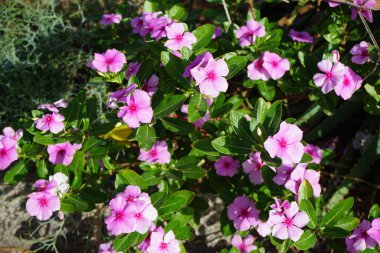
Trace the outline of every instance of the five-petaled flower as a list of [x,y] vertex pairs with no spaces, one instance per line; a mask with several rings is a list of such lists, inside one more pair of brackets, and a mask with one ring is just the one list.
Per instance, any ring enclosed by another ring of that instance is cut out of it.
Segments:
[[228,156],[221,156],[221,158],[214,163],[214,166],[216,170],[216,174],[220,176],[225,176],[232,177],[237,174],[238,169],[240,166],[240,164],[238,160],[234,160],[232,157]]
[[171,155],[169,154],[167,143],[164,141],[157,141],[152,147],[149,151],[143,150],[145,149],[140,149],[140,154],[138,158],[141,161],[145,161],[149,163],[151,163],[166,164],[170,162]]
[[227,208],[227,214],[229,219],[233,221],[234,227],[239,231],[244,231],[248,230],[253,226],[257,226],[260,220],[259,215],[260,211],[255,208],[255,204],[251,201],[245,196],[238,196]]
[[121,71],[125,63],[127,62],[124,54],[115,49],[109,49],[104,53],[95,53],[95,55],[94,59],[91,63],[91,66],[95,69],[103,73],[110,72],[117,72]]
[[236,31],[236,35],[238,39],[241,46],[248,46],[254,44],[256,40],[256,37],[262,37],[266,34],[264,26],[258,22],[253,20],[249,20],[248,22],[247,20],[247,25],[241,27]]
[[169,26],[166,27],[166,29],[168,40],[165,42],[165,46],[171,50],[177,51],[178,49],[179,51],[184,47],[188,47],[186,48],[192,49],[192,44],[194,44],[197,40],[193,33],[187,32],[185,32],[185,28],[184,24],[180,23],[174,23]]

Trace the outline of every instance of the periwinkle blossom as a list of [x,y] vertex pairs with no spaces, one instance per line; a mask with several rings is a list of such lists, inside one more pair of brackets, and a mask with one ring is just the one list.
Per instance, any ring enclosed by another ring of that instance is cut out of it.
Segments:
[[221,158],[217,160],[214,164],[214,166],[216,170],[216,174],[220,176],[225,176],[232,177],[236,175],[239,167],[240,167],[240,164],[238,160],[234,160],[232,157],[228,156],[221,156]]
[[164,230],[161,226],[157,227],[156,226],[153,222],[149,230],[149,233],[145,240],[138,245],[138,249],[143,253],[145,253],[147,252],[147,248],[149,247],[151,239],[151,234],[154,232],[160,233],[164,236],[165,235],[165,231]]
[[351,68],[347,67],[344,73],[343,74],[343,79],[334,86],[334,90],[337,95],[342,97],[345,101],[346,100],[352,97],[353,93],[361,87],[362,81],[363,81],[361,77],[354,72]]
[[358,64],[363,64],[371,61],[368,50],[370,45],[366,41],[362,41],[359,43],[354,45],[350,50],[350,54],[352,55],[351,60],[353,63]]
[[298,241],[304,232],[302,228],[309,222],[309,218],[305,212],[299,210],[298,204],[296,202],[292,202],[287,210],[284,211],[283,215],[274,215],[271,217],[271,221],[273,224],[272,232],[272,236],[280,239],[285,240],[289,239],[293,241]]
[[152,147],[149,151],[143,150],[145,149],[140,149],[140,155],[138,156],[138,160],[143,161],[147,161],[145,162],[156,164],[154,163],[162,164],[166,164],[170,162],[171,155],[169,154],[167,143],[164,141],[157,141]]
[[50,132],[55,134],[59,133],[64,129],[64,125],[63,121],[65,120],[64,116],[58,113],[54,113],[50,114],[46,114],[40,118],[39,118],[35,120],[35,124],[36,128],[42,131],[50,131]]
[[107,104],[108,107],[113,109],[118,108],[118,103],[127,103],[127,98],[130,93],[136,88],[139,86],[136,84],[130,84],[127,88],[123,88],[114,92],[109,95],[109,98]]
[[320,177],[320,173],[314,170],[308,169],[306,169],[307,164],[298,164],[292,172],[290,176],[290,179],[285,183],[285,187],[297,196],[299,188],[303,180],[304,181],[305,180],[310,183],[310,184],[313,189],[314,197],[319,197],[321,192],[321,187],[319,183]]
[[136,75],[139,70],[141,66],[141,63],[137,62],[132,62],[128,64],[128,67],[125,73],[125,79],[128,80],[134,75]]
[[235,228],[239,231],[244,231],[249,230],[253,226],[257,226],[260,220],[259,215],[260,211],[255,208],[255,203],[249,200],[249,198],[245,196],[240,196],[235,198],[235,199],[227,208],[227,212],[228,218],[232,221]]
[[146,251],[146,253],[178,253],[181,251],[179,241],[177,240],[176,239],[174,234],[172,230],[171,230],[164,234],[160,232],[152,232],[150,239],[150,244]]
[[214,32],[212,36],[212,39],[215,39],[219,37],[223,34],[223,29],[219,27],[215,27]]
[[376,241],[379,246],[380,244],[380,218],[375,218],[371,223],[371,227],[367,232],[368,235]]
[[57,182],[56,182],[53,180],[50,181],[42,179],[38,179],[34,184],[34,185],[38,190],[40,192],[46,192],[50,193],[54,195],[57,195]]
[[42,104],[38,105],[37,109],[46,109],[52,112],[57,113],[59,112],[59,108],[67,108],[68,104],[67,102],[66,102],[62,99],[61,99],[51,104]]
[[67,142],[55,144],[48,145],[47,150],[47,151],[49,155],[49,161],[53,164],[62,164],[66,166],[70,165],[73,160],[75,154],[77,150],[81,149],[81,144],[75,144],[77,143],[71,144],[71,143],[67,141]]
[[186,48],[192,49],[192,46],[197,40],[193,33],[189,32],[185,32],[185,27],[183,23],[174,23],[169,26],[166,27],[167,36],[168,40],[166,41],[164,45],[171,50],[175,51],[179,51],[184,47],[188,47]]
[[289,204],[288,200],[282,201],[280,199],[276,198],[274,198],[275,203],[270,205],[271,210],[269,212],[269,216],[283,216],[286,210],[288,210],[290,207],[290,202]]
[[290,69],[290,65],[289,61],[285,58],[281,58],[278,54],[265,51],[258,60],[257,59],[247,66],[247,70],[249,79],[254,80],[262,80],[266,81],[271,78],[277,80],[284,76],[286,72]]
[[35,216],[38,220],[42,220],[43,221],[47,220],[52,216],[53,212],[58,211],[60,208],[60,201],[59,197],[48,192],[42,191],[38,192],[34,192],[28,195],[28,199],[26,203],[26,209],[28,213],[32,216]]
[[127,61],[125,55],[119,51],[115,49],[109,49],[104,53],[95,53],[95,55],[94,59],[91,63],[93,67],[94,68],[99,71],[103,73],[109,72],[113,72],[113,73],[121,71],[124,65]]
[[112,242],[106,242],[108,243],[103,243],[99,245],[98,253],[123,253],[121,252],[116,252],[113,247]]
[[18,159],[18,155],[17,148],[18,148],[17,143],[15,140],[7,137],[4,137],[0,138],[0,170],[4,170],[8,168],[11,164],[12,163]]
[[215,59],[210,58],[207,63],[206,67],[196,67],[191,70],[191,75],[195,78],[196,83],[199,87],[201,93],[208,96],[212,98],[216,98],[220,92],[226,92],[228,88],[228,84],[226,78],[229,72],[228,67],[226,63],[223,59],[213,60]]
[[119,193],[117,196],[122,196],[129,206],[129,204],[136,204],[139,202],[140,202],[144,205],[145,205],[149,204],[151,200],[150,199],[149,195],[146,193],[141,191],[140,187],[132,185],[130,185],[125,188],[124,192]]
[[159,17],[155,22],[155,25],[153,29],[150,33],[150,37],[155,39],[157,41],[163,38],[167,37],[167,32],[166,27],[170,26],[173,22],[170,18],[166,16],[161,16],[163,17]]
[[317,146],[311,144],[307,144],[304,149],[305,153],[309,154],[312,158],[312,163],[319,164],[321,162],[323,153],[322,149]]
[[246,26],[242,26],[236,31],[236,35],[238,39],[241,46],[247,46],[251,45],[255,43],[257,37],[262,37],[266,34],[264,26],[258,22],[253,20],[248,20]]
[[372,223],[367,220],[363,220],[357,228],[353,231],[352,235],[346,238],[346,242],[347,248],[351,253],[355,253],[361,251],[363,251],[368,248],[373,250],[377,243],[377,242],[369,233],[369,232],[371,228],[371,224]]
[[122,197],[120,196],[116,196],[115,198],[111,200],[109,204],[110,210],[110,214],[106,217],[105,222],[108,232],[113,235],[117,235],[125,233],[130,233],[133,231],[131,227],[127,222],[127,216],[128,214],[126,209],[127,205],[127,204],[126,200]]
[[235,247],[242,253],[249,253],[254,250],[258,248],[256,247],[258,246],[254,245],[254,237],[251,235],[247,235],[246,237],[242,238],[240,235],[236,234],[232,237],[231,241],[231,245]]
[[131,128],[135,128],[139,127],[141,123],[150,123],[153,117],[153,110],[151,106],[151,99],[147,92],[140,90],[135,90],[133,93],[128,95],[126,101],[127,106],[122,106],[119,111],[117,115],[120,119],[121,117],[125,123]]
[[103,14],[102,18],[100,22],[101,25],[105,27],[114,24],[118,24],[120,23],[122,19],[122,15],[120,14],[116,14],[112,13],[110,14]]
[[125,209],[127,214],[126,219],[126,223],[132,231],[135,231],[141,234],[142,234],[146,233],[149,229],[154,220],[158,217],[158,213],[157,211],[152,204],[138,201],[137,203],[132,204],[128,204]]
[[256,185],[263,183],[263,178],[261,174],[261,169],[265,164],[266,163],[262,161],[260,154],[260,152],[254,152],[256,153],[252,153],[249,155],[249,159],[243,162],[242,165],[244,172],[249,175],[250,182]]
[[374,0],[353,0],[353,4],[357,5],[361,7],[360,9],[353,7],[351,10],[351,18],[356,20],[359,10],[365,19],[372,23],[373,21],[373,17],[371,9],[372,9],[375,7],[376,1]]
[[313,81],[316,86],[321,88],[322,92],[326,94],[332,90],[333,90],[336,85],[342,81],[344,77],[344,73],[346,72],[346,66],[340,62],[334,63],[332,61],[328,60],[322,60],[317,64],[318,68],[322,73],[318,73],[313,76]]
[[18,146],[17,142],[22,138],[23,134],[23,130],[22,129],[18,129],[16,132],[12,127],[5,127],[3,130],[3,135],[0,135],[0,140],[3,140],[1,139],[6,138],[12,140],[16,142],[16,147],[18,147]]
[[147,92],[150,97],[151,95],[151,98],[158,89],[159,79],[159,77],[153,74],[148,80],[147,79],[141,89]]
[[274,182],[279,185],[283,185],[288,181],[293,170],[293,166],[291,165],[283,164],[278,168],[277,169],[277,173],[275,177],[273,179]]
[[189,77],[191,78],[191,82],[193,79],[193,75],[192,77],[191,70],[194,68],[204,68],[207,64],[209,60],[209,59],[213,59],[213,57],[211,53],[210,52],[206,52],[204,53],[199,55],[186,67],[184,72],[182,76],[186,78]]
[[271,136],[264,142],[264,146],[266,150],[272,158],[277,157],[281,158],[283,162],[287,164],[290,163],[298,163],[300,162],[304,152],[304,147],[301,141],[303,136],[303,132],[298,126],[284,122],[281,122],[279,131],[275,135]]
[[313,38],[308,32],[304,32],[296,31],[292,29],[290,29],[289,35],[293,41],[296,41],[304,43],[313,43]]

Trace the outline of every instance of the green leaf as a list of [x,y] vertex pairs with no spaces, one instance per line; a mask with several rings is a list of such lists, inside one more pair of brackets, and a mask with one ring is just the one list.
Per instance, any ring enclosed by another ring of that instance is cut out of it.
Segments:
[[89,199],[79,194],[72,194],[67,196],[66,195],[65,201],[70,204],[75,206],[75,208],[77,211],[86,212],[93,210],[95,207],[95,203]]
[[162,118],[166,116],[180,108],[186,98],[184,95],[177,95],[171,96],[172,95],[165,97],[154,109],[154,114],[155,118]]
[[136,134],[136,138],[138,142],[140,148],[147,150],[150,150],[155,142],[156,142],[156,134],[155,129],[153,126],[143,125],[139,127]]
[[347,231],[351,231],[353,230],[359,225],[360,221],[358,218],[354,217],[345,217],[337,222],[334,226],[335,227],[337,227]]
[[318,221],[316,213],[314,208],[310,201],[306,199],[302,199],[300,202],[300,210],[304,211],[308,215],[309,219],[308,227],[312,229],[315,229],[317,226]]
[[27,166],[29,161],[21,160],[20,160],[15,164],[11,167],[11,168],[7,170],[4,176],[4,182],[8,184],[15,184],[21,180],[27,173],[28,171]]
[[82,173],[83,169],[84,169],[85,161],[85,153],[82,151],[80,151],[75,153],[73,160],[69,166],[68,165],[68,170],[72,172],[77,175]]
[[168,196],[168,197],[164,202],[160,208],[159,206],[158,212],[160,216],[161,216],[169,214],[176,212],[185,207],[191,202],[194,197],[194,193],[190,191],[186,190],[181,190],[175,192]]
[[190,99],[188,109],[188,119],[190,122],[194,122],[201,118],[205,116],[207,111],[208,106],[206,101],[202,96],[200,93],[196,92]]
[[206,171],[202,168],[198,167],[194,167],[190,168],[187,168],[181,169],[181,171],[185,177],[192,179],[196,179],[204,177],[206,175]]
[[182,4],[174,4],[170,9],[168,13],[170,18],[180,21],[183,20],[185,20],[188,14],[185,8]]
[[378,204],[374,204],[371,208],[369,212],[369,216],[373,218],[379,218],[380,216],[380,206]]
[[175,163],[175,167],[179,169],[183,169],[190,168],[197,166],[198,162],[198,158],[194,156],[185,156],[183,157]]
[[350,232],[340,228],[334,227],[327,227],[322,231],[322,235],[325,237],[334,239],[337,238],[344,238],[350,235],[352,233]]
[[156,192],[150,196],[152,205],[157,209],[163,204],[167,197],[167,194],[164,192],[159,192],[161,191],[157,192]]
[[203,140],[196,141],[193,145],[194,149],[195,149],[207,155],[214,156],[219,156],[219,154],[214,148],[212,144],[210,139],[201,139]]
[[161,60],[167,71],[170,76],[171,76],[178,81],[178,85],[182,88],[186,88],[186,89],[190,87],[190,83],[188,79],[185,78],[184,79],[182,75],[184,71],[184,67],[182,63],[181,59],[180,59],[168,52],[163,51],[162,53],[161,51]]
[[45,159],[42,159],[38,160],[36,164],[37,170],[37,174],[39,178],[46,178],[49,174],[49,172],[47,166],[46,161]]
[[36,143],[43,145],[49,145],[59,143],[61,143],[67,141],[63,138],[55,138],[50,135],[45,136],[41,135],[37,135],[33,137],[33,141]]
[[306,199],[307,200],[311,200],[313,197],[314,196],[313,189],[309,182],[305,179],[304,179],[301,184],[298,191],[298,197],[299,201]]
[[66,198],[60,200],[60,206],[61,204],[60,209],[61,211],[67,213],[72,213],[76,211],[77,209],[75,204],[71,201]]
[[269,107],[267,104],[267,103],[263,98],[259,98],[256,102],[254,110],[254,118],[256,118],[259,122],[264,123],[265,119],[266,119],[266,115],[268,111]]
[[158,11],[159,11],[159,5],[157,0],[145,0],[144,3],[144,4],[143,8],[144,12],[151,13]]
[[315,243],[316,243],[317,239],[316,235],[310,230],[306,230],[298,241],[294,243],[294,246],[299,250],[307,250],[314,247]]
[[230,120],[233,127],[234,131],[239,137],[248,142],[252,145],[258,144],[257,143],[252,136],[252,134],[250,128],[250,124],[246,118],[242,115],[236,112],[232,111],[230,114]]
[[172,230],[176,237],[176,239],[185,239],[183,238],[179,238],[178,235],[180,234],[184,234],[182,230],[190,221],[193,217],[194,213],[194,211],[192,208],[186,207],[188,208],[185,208],[176,214],[172,220],[165,226],[165,232],[170,232],[168,231]]
[[115,183],[115,188],[117,188],[122,185],[133,185],[138,186],[142,189],[146,189],[148,187],[147,186],[142,177],[134,171],[129,169],[125,169],[117,174],[116,176]]
[[258,89],[260,93],[267,101],[271,101],[274,99],[276,91],[276,89],[274,85],[270,85],[270,82],[266,82],[262,81],[263,82],[258,82],[257,85]]
[[81,120],[83,116],[83,109],[85,105],[86,94],[86,90],[81,90],[75,98],[70,101],[67,107],[62,110],[62,114],[64,115],[66,124],[71,126],[78,129],[82,121]]
[[91,136],[86,140],[81,149],[83,152],[90,151],[95,147],[102,145],[104,142],[105,141],[101,139],[93,136]]
[[344,218],[353,206],[354,200],[352,197],[350,197],[342,201],[332,208],[323,218],[321,222],[321,227],[330,227],[336,224],[340,220]]
[[217,138],[212,141],[212,146],[218,151],[223,154],[231,155],[235,155],[248,154],[251,152],[251,145],[244,140],[239,139],[235,137],[224,136],[220,136],[222,137]]
[[148,232],[144,234],[141,234],[137,232],[132,232],[132,233],[125,235],[118,236],[118,237],[114,239],[113,246],[114,246],[114,250],[118,252],[121,251],[125,252],[132,247],[136,246],[146,239],[145,238],[148,236]]
[[226,79],[230,79],[236,75],[239,71],[245,67],[247,62],[247,58],[243,56],[235,56],[227,60],[226,61],[227,64],[229,69],[229,73],[226,78]]
[[211,42],[213,34],[214,34],[214,26],[210,24],[207,24],[203,25],[194,30],[193,33],[197,39],[196,43],[193,46],[193,51],[196,52],[198,51],[209,44]]
[[263,125],[267,130],[267,134],[269,135],[273,135],[278,127],[281,121],[282,115],[282,101],[280,100],[278,101],[277,101],[271,105],[267,113],[266,118]]

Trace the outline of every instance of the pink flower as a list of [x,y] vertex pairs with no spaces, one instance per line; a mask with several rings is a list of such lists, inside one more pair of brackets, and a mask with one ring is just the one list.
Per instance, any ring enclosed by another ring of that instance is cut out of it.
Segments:
[[274,197],[275,203],[271,205],[270,206],[272,210],[268,212],[270,216],[276,215],[279,216],[283,216],[286,210],[288,210],[290,207],[290,205],[288,201],[286,200],[283,202],[279,199],[275,197],[275,199]]
[[12,140],[16,142],[16,148],[18,148],[17,141],[18,141],[22,138],[23,134],[23,130],[22,129],[18,129],[16,132],[13,128],[9,127],[5,127],[3,130],[3,135],[0,135],[0,140],[3,140],[1,139],[6,138]]
[[136,75],[139,70],[141,66],[142,65],[138,62],[133,62],[129,63],[128,67],[125,73],[125,79],[128,80],[134,75]]
[[346,240],[347,248],[352,252],[362,251],[368,248],[373,249],[376,245],[377,244],[376,240],[371,237],[368,233],[370,231],[371,227],[371,223],[367,220],[363,220],[360,224]]
[[60,208],[60,200],[58,196],[50,194],[51,193],[45,192],[35,192],[28,195],[28,200],[26,203],[26,209],[28,213],[32,216],[37,216],[35,217],[39,220],[48,220],[52,215],[54,211],[58,211]]
[[271,234],[272,225],[269,221],[265,222],[264,222],[260,220],[258,225],[257,226],[257,231],[260,236],[265,237]]
[[273,179],[274,182],[279,185],[283,185],[288,181],[293,170],[293,169],[292,165],[288,165],[284,164],[277,168],[277,174]]
[[291,202],[289,209],[286,210],[282,216],[278,215],[271,216],[271,221],[274,225],[272,231],[272,236],[284,240],[289,239],[293,241],[298,241],[303,233],[304,231],[301,229],[309,223],[309,218],[305,212],[299,212],[299,208],[297,202]]
[[153,110],[151,106],[151,99],[146,91],[140,90],[135,90],[133,94],[129,94],[126,101],[127,105],[120,108],[117,116],[123,120],[128,126],[132,128],[136,128],[140,126],[140,123],[150,123],[153,117]]
[[45,192],[49,193],[53,195],[57,195],[57,184],[54,180],[50,181],[49,181],[42,179],[38,179],[34,184],[35,187],[39,189],[37,190],[40,192]]
[[122,18],[122,15],[118,14],[103,14],[102,18],[100,22],[101,25],[105,27],[113,24],[117,24],[121,22]]
[[116,196],[115,198],[110,201],[109,205],[111,210],[110,215],[106,217],[105,222],[107,226],[107,230],[113,235],[119,235],[125,233],[129,233],[133,232],[133,229],[132,224],[127,223],[127,218],[128,214],[126,209],[127,207],[127,203],[125,200],[122,196]]
[[254,242],[254,238],[252,235],[248,235],[244,238],[237,234],[236,234],[232,237],[231,244],[231,245],[235,247],[242,253],[248,253],[258,248],[257,247],[257,246],[253,244]]
[[193,33],[187,32],[185,32],[185,28],[183,23],[174,23],[167,27],[166,26],[166,30],[168,39],[165,43],[164,45],[171,50],[175,51],[178,50],[180,51],[183,47],[188,47],[186,48],[192,49],[192,44],[194,44],[197,40]]
[[224,176],[233,177],[237,172],[240,165],[238,160],[234,160],[232,157],[228,156],[221,156],[221,158],[214,163],[215,168],[216,170],[216,174],[220,176]]
[[252,80],[265,80],[263,81],[269,80],[270,77],[275,80],[277,80],[283,76],[290,68],[290,64],[288,60],[280,57],[278,54],[269,52],[268,51],[263,53],[261,57],[248,65],[248,77]]
[[124,54],[115,49],[109,49],[104,53],[100,54],[95,52],[95,56],[93,61],[92,62],[92,66],[97,70],[101,72],[106,73],[107,71],[112,72],[117,72],[121,71],[125,63],[127,62]]
[[191,70],[191,74],[195,80],[197,85],[199,85],[200,91],[201,93],[214,98],[218,96],[220,92],[226,92],[228,87],[227,81],[225,77],[228,75],[229,71],[228,67],[225,61],[221,59],[215,60],[210,58],[206,66],[204,67],[196,67]]
[[221,28],[217,27],[215,27],[214,32],[212,38],[213,39],[217,39],[215,38],[219,37],[223,34],[223,30]]
[[52,112],[57,113],[59,112],[59,109],[57,108],[67,108],[68,104],[67,102],[66,102],[62,99],[61,99],[51,104],[44,104],[38,105],[37,109],[46,109]]
[[53,164],[62,164],[66,166],[68,166],[73,160],[73,158],[77,150],[81,148],[81,144],[72,144],[69,142],[63,142],[65,143],[61,143],[49,145],[48,144],[47,151],[49,154],[49,161]]
[[131,204],[136,204],[140,202],[144,206],[145,206],[151,203],[151,200],[148,194],[144,192],[141,192],[141,190],[138,186],[130,185],[129,186],[128,185],[124,191],[124,192],[118,194],[117,196],[121,196],[124,198],[128,205]]
[[306,169],[307,164],[298,164],[293,171],[290,176],[290,179],[286,182],[285,187],[295,194],[297,196],[299,188],[299,187],[304,179],[305,180],[309,182],[313,189],[313,192],[315,197],[319,197],[321,192],[321,187],[319,183],[320,175],[320,173],[314,170]]
[[280,130],[273,136],[268,137],[268,139],[264,142],[264,146],[272,158],[276,156],[282,159],[283,163],[298,163],[300,162],[304,152],[304,147],[301,142],[303,135],[303,133],[299,127],[293,124],[289,124],[283,121],[280,125]]
[[247,46],[251,45],[255,43],[256,37],[263,37],[265,34],[265,27],[261,24],[260,23],[253,20],[249,20],[248,22],[247,20],[247,25],[241,27],[236,31],[236,35],[238,39],[241,46]]
[[227,208],[227,214],[229,219],[233,221],[234,227],[239,231],[244,231],[250,229],[251,226],[257,226],[260,220],[259,218],[259,214],[260,212],[255,208],[255,204],[249,200],[246,196],[238,196]]
[[55,134],[59,133],[60,132],[64,129],[64,125],[63,120],[65,119],[63,115],[57,113],[53,113],[51,114],[47,114],[43,116],[43,117],[36,120],[35,119],[36,128],[42,131],[49,131]]
[[341,5],[342,4],[333,1],[327,0],[328,3],[331,8],[334,8]]
[[142,201],[137,201],[137,202],[130,204],[127,205],[125,209],[126,213],[125,222],[129,228],[133,231],[137,231],[139,233],[143,234],[147,232],[152,224],[152,223],[158,216],[157,210],[155,209],[153,205],[149,203],[147,204]]
[[154,163],[162,164],[166,164],[170,162],[171,155],[169,154],[167,143],[164,141],[157,141],[149,151],[146,151],[142,149],[140,149],[140,154],[138,158],[138,160],[143,161],[147,161],[145,162],[156,164]]
[[0,170],[4,170],[10,166],[10,164],[18,159],[17,144],[17,142],[13,139],[5,136],[5,137],[0,138]]
[[256,185],[263,183],[263,178],[261,174],[261,168],[266,164],[261,160],[260,153],[261,152],[254,152],[256,153],[252,153],[249,155],[249,159],[244,162],[243,162],[242,166],[245,173],[249,175],[249,178],[252,183]]
[[370,44],[364,41],[361,41],[360,43],[353,46],[350,51],[350,54],[353,55],[351,59],[352,62],[358,64],[363,64],[367,62],[370,62],[370,58],[368,50]]
[[360,11],[364,18],[368,20],[369,22],[373,22],[373,17],[371,9],[373,9],[375,6],[375,0],[353,0],[353,3],[357,5],[362,7],[362,9],[358,10],[358,8],[354,8],[354,6],[351,10],[351,18],[355,20],[358,14],[358,11]]
[[289,33],[289,37],[290,36],[292,40],[305,43],[313,43],[313,37],[307,32],[302,32],[296,31],[292,29],[291,29]]
[[343,76],[346,70],[346,66],[339,62],[338,62],[334,64],[329,60],[323,60],[318,63],[318,69],[324,73],[318,73],[313,76],[313,80],[316,86],[322,88],[322,93],[326,94],[332,90],[333,90],[336,85],[343,80]]
[[150,97],[151,95],[151,98],[158,89],[159,77],[153,74],[148,80],[147,79],[141,89],[147,92]]
[[107,242],[109,243],[104,243],[99,245],[99,248],[98,253],[122,253],[120,252],[116,252],[113,247],[112,242]]
[[346,70],[343,75],[343,79],[335,85],[334,89],[336,94],[341,97],[345,100],[350,99],[353,94],[353,93],[361,87],[362,82],[362,78],[353,71],[348,67],[347,66]]
[[194,68],[204,68],[207,64],[209,60],[209,59],[213,59],[213,57],[211,53],[207,52],[204,53],[199,55],[195,58],[193,62],[186,67],[184,72],[182,76],[185,77],[191,77],[191,82],[193,77],[190,71]]
[[117,102],[118,103],[126,103],[128,94],[129,94],[139,85],[135,84],[131,84],[126,88],[116,91],[110,94],[109,97],[107,105],[110,108],[118,108]]
[[155,39],[157,41],[161,39],[162,38],[167,37],[167,32],[166,28],[172,24],[173,22],[170,18],[166,16],[162,16],[154,21],[155,22],[154,27],[150,34],[150,37]]
[[269,74],[263,66],[263,64],[264,62],[262,57],[260,57],[252,62],[252,63],[248,65],[247,70],[248,74],[248,78],[252,80],[261,80],[265,81],[269,80],[270,76]]
[[149,253],[178,253],[181,251],[179,243],[175,238],[174,232],[170,230],[168,233],[164,234],[161,232],[152,232],[150,240],[150,244],[146,252]]
[[367,231],[367,234],[373,239],[380,245],[380,218],[377,218],[373,220],[371,224],[371,228]]
[[320,163],[322,159],[322,155],[323,153],[322,149],[317,146],[311,144],[307,144],[304,149],[304,151],[312,157],[312,163],[318,164]]
[[149,234],[148,235],[144,241],[138,245],[138,249],[143,253],[145,253],[147,252],[147,248],[149,247],[151,239],[151,235],[153,232],[157,232],[162,234],[163,236],[165,235],[165,231],[164,230],[161,226],[157,227],[156,226],[153,222],[152,224],[149,230],[150,230]]

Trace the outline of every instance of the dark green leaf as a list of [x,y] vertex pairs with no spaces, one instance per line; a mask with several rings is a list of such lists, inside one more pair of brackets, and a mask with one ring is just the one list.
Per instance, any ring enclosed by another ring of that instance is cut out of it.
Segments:
[[332,208],[323,218],[321,222],[321,226],[324,227],[329,227],[334,225],[340,220],[344,218],[353,206],[354,201],[355,200],[351,197],[342,201]]
[[180,119],[174,118],[164,118],[166,119],[161,119],[163,126],[168,130],[176,134],[181,135],[186,135],[190,133],[194,130],[194,128],[192,124],[186,121]]
[[307,250],[314,247],[315,243],[316,243],[317,239],[316,235],[310,230],[306,230],[298,241],[294,243],[294,246],[299,250]]
[[239,71],[245,67],[247,62],[247,58],[243,56],[235,56],[227,60],[226,61],[227,64],[229,69],[229,73],[226,78],[229,79],[230,79],[236,75]]
[[181,190],[175,192],[168,196],[168,197],[161,206],[160,208],[159,206],[158,212],[161,216],[169,214],[176,212],[185,207],[191,202],[194,197],[194,193],[190,191],[186,190]]
[[235,155],[248,154],[251,152],[251,145],[245,141],[237,138],[226,136],[222,136],[212,141],[212,146],[218,151],[223,154],[231,155]]
[[11,167],[11,168],[7,170],[4,176],[4,182],[8,184],[15,184],[18,182],[27,174],[28,170],[27,166],[29,161],[21,160],[20,160],[15,164]]
[[184,101],[185,101],[186,97],[182,95],[175,95],[173,96],[168,96],[163,99],[154,109],[154,114],[155,118],[162,118],[166,116],[180,108]]
[[193,46],[193,51],[196,52],[198,51],[209,44],[211,42],[213,34],[214,34],[214,26],[210,24],[207,24],[203,25],[194,30],[193,33],[197,39],[196,43]]

